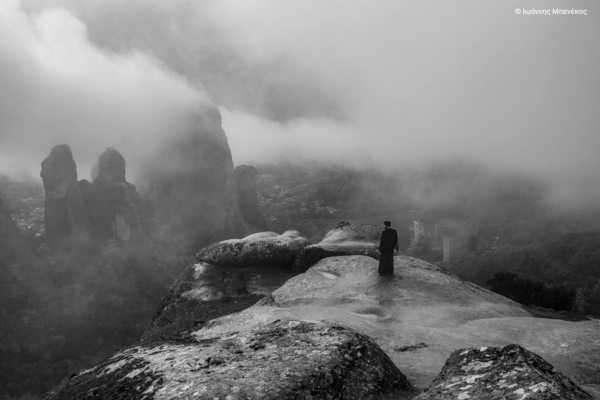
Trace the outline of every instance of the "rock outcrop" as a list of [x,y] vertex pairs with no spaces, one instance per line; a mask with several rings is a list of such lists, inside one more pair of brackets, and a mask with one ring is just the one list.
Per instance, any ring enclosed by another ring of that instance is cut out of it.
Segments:
[[596,371],[600,362],[600,322],[594,320],[575,323],[563,320],[536,318],[513,301],[463,280],[439,267],[418,259],[402,256],[395,256],[395,277],[391,279],[380,277],[377,272],[378,262],[370,257],[360,256],[342,256],[323,259],[305,273],[293,277],[263,301],[239,313],[226,316],[211,322],[225,334],[242,326],[256,326],[276,320],[325,320],[358,330],[374,339],[415,386],[424,391],[439,373],[450,354],[459,349],[475,346],[494,347],[515,343],[541,356],[588,391],[600,387],[600,377]]
[[308,240],[300,236],[297,231],[287,231],[280,235],[274,232],[263,232],[250,235],[242,239],[232,239],[219,242],[208,246],[202,249],[196,254],[196,260],[214,265],[240,267],[256,265],[274,265],[282,267],[292,268],[303,248],[308,245]]
[[[367,256],[338,256],[323,259],[305,273],[297,275],[259,302],[243,311],[193,325],[182,325],[164,335],[150,337],[141,344],[117,354],[90,370],[84,371],[53,393],[50,399],[77,398],[86,393],[102,398],[164,397],[169,398],[198,396],[264,398],[266,391],[273,391],[275,398],[309,398],[305,390],[314,398],[325,398],[341,388],[339,377],[352,377],[357,398],[373,398],[377,385],[390,399],[416,395],[405,384],[390,389],[377,382],[404,382],[381,356],[375,345],[365,354],[359,347],[369,341],[353,331],[370,337],[417,389],[421,391],[430,386],[452,353],[471,346],[494,347],[515,343],[544,358],[585,390],[592,390],[600,385],[597,367],[600,363],[600,322],[594,320],[578,322],[535,318],[515,302],[463,280],[441,268],[421,260],[403,256],[395,256],[395,275],[392,279],[380,277],[377,272],[377,261]],[[193,302],[178,302],[181,297],[210,296],[211,288],[191,285],[194,277],[205,281],[202,268],[188,272],[189,278],[160,306],[175,310],[181,307],[195,307]],[[360,365],[360,369],[376,386],[371,386],[352,372],[353,365]],[[473,354],[468,365],[482,369],[492,367],[488,360],[478,362]],[[499,353],[494,356],[499,365],[510,358]],[[368,353],[370,362],[361,365],[360,359]],[[338,344],[330,347],[331,334],[341,335],[334,337]],[[234,292],[240,283],[231,282],[229,291]],[[538,367],[543,364],[537,359],[529,357]],[[514,398],[525,398],[519,391]],[[458,366],[451,358],[449,365]]]
[[112,357],[93,368],[82,372],[46,398],[52,400],[93,397],[110,399],[143,398],[179,399],[184,398],[257,399],[325,399],[330,398],[357,399],[410,399],[416,394],[414,388],[374,341],[354,330],[331,324],[289,320],[276,322],[252,329],[243,329],[224,336],[216,330],[205,330],[165,342],[133,347]]
[[241,165],[234,169],[236,181],[238,202],[241,213],[246,223],[262,230],[267,230],[266,222],[259,208],[258,195],[256,182],[257,176],[257,171],[253,166]]
[[28,254],[28,248],[22,235],[18,227],[11,217],[10,213],[8,211],[4,206],[2,198],[0,198],[0,265],[2,264],[9,265],[20,260]]
[[455,351],[446,362],[441,372],[425,393],[418,396],[414,400],[443,400],[466,399],[491,400],[502,399],[522,399],[543,400],[547,399],[566,400],[576,400],[593,399],[593,397],[539,356],[515,344],[500,348],[496,347],[469,348]]
[[124,158],[115,148],[107,148],[99,158],[98,165],[98,174],[90,185],[87,181],[81,181],[80,185],[90,212],[93,225],[94,236],[101,239],[114,239],[125,243],[131,239],[140,241],[146,237],[141,225],[138,208],[141,204],[140,197],[134,185],[126,181],[126,163]]
[[76,165],[71,150],[67,144],[53,147],[50,154],[42,163],[42,170],[40,174],[43,181],[45,192],[45,225],[46,241],[52,243],[68,236],[89,228],[89,215],[87,211],[78,185]]
[[209,244],[226,239],[244,237],[250,233],[244,221],[238,205],[236,186],[231,152],[221,125],[221,117],[217,108],[207,105],[187,120],[187,130],[183,133],[172,137],[163,147],[163,151],[160,156],[151,158],[144,169],[145,178],[151,185],[151,197],[154,204],[156,216],[164,225],[168,225],[187,242],[194,251]]
[[376,246],[378,247],[382,229],[373,225],[363,224],[352,224],[345,222],[340,222],[336,228],[328,232],[323,239],[319,243],[307,246],[302,252],[299,259],[299,266],[303,271],[315,264],[320,260],[327,257],[347,255],[363,255],[371,257],[375,259],[379,259],[380,253]]

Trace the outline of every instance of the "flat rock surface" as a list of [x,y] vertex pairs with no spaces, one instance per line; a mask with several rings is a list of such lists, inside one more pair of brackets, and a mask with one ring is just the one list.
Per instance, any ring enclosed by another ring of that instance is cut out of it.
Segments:
[[466,399],[493,400],[497,399],[516,400],[526,399],[537,400],[545,400],[594,399],[591,395],[585,392],[572,381],[539,356],[517,345],[513,344],[502,348],[496,347],[488,347],[464,349],[454,352],[447,361],[441,372],[426,392],[418,396],[415,400],[443,400]]
[[596,391],[600,384],[600,321],[595,320],[575,322],[533,317],[517,303],[459,278],[441,268],[418,259],[404,256],[395,256],[395,275],[392,279],[380,277],[377,272],[378,261],[365,256],[327,257],[303,274],[297,275],[272,294],[270,298],[240,313],[212,321],[206,329],[224,333],[241,325],[256,326],[278,319],[326,320],[356,329],[374,339],[415,386],[423,390],[434,380],[453,351],[474,346],[485,347],[504,346],[515,343],[543,357],[560,371],[591,392]]
[[231,332],[226,335],[212,335],[208,332],[182,337],[179,341],[156,343],[152,345],[133,347],[76,376],[48,396],[47,400],[92,398],[101,399],[185,399],[189,398],[230,399],[407,399],[415,396],[413,387],[376,343],[366,336],[355,331],[327,323],[314,323],[288,320],[274,322],[257,328]]

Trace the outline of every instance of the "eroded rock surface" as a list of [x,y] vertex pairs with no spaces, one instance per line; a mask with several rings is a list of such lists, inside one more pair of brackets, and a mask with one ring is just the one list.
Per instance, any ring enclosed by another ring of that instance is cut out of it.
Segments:
[[48,396],[48,400],[84,398],[121,399],[131,398],[140,399],[160,398],[165,399],[197,398],[244,399],[317,399],[339,398],[348,399],[407,399],[416,395],[413,387],[377,344],[365,335],[334,324],[287,320],[274,322],[254,329],[242,329],[223,336],[210,330],[202,330],[169,342],[159,342],[127,349],[93,368],[80,373]]
[[77,181],[77,168],[70,147],[64,144],[53,147],[49,156],[42,161],[42,169],[40,174],[43,181],[45,192],[45,223],[46,241],[55,242],[70,235],[80,229],[87,229],[89,225],[89,215],[84,203]]
[[256,182],[257,176],[257,171],[253,166],[245,165],[241,165],[236,167],[234,171],[236,180],[238,203],[245,222],[252,226],[266,231],[266,222],[259,208],[258,195]]
[[505,399],[510,400],[533,399],[531,400],[554,399],[558,400],[593,399],[591,395],[584,391],[570,379],[558,371],[549,363],[537,355],[515,344],[511,344],[502,348],[496,347],[469,348],[456,351],[449,358],[438,376],[426,391],[414,399],[423,400],[469,399],[488,400]]
[[280,235],[274,232],[263,232],[250,235],[242,239],[232,239],[219,242],[208,246],[202,249],[196,254],[196,260],[214,265],[240,267],[256,265],[273,265],[291,268],[300,254],[303,248],[307,246],[309,242],[296,231],[287,231]]
[[[473,346],[496,347],[516,343],[538,354],[588,391],[600,384],[599,366],[600,362],[600,320],[575,322],[552,319],[535,318],[518,304],[504,297],[463,280],[439,267],[415,258],[403,256],[395,256],[395,275],[392,279],[380,277],[377,272],[378,262],[370,257],[360,256],[342,256],[323,259],[305,273],[293,277],[267,299],[237,314],[223,317],[210,322],[223,333],[235,330],[239,325],[256,326],[278,319],[325,320],[358,330],[374,339],[415,386],[422,390],[428,387],[439,373],[449,356],[456,350]],[[407,347],[414,351],[399,351]]]
[[352,224],[345,222],[341,222],[337,227],[327,233],[321,242],[306,247],[301,254],[299,261],[299,266],[304,270],[315,264],[320,260],[327,257],[349,255],[363,255],[371,257],[378,260],[381,252],[376,248],[379,244],[382,229],[373,225],[363,224]]

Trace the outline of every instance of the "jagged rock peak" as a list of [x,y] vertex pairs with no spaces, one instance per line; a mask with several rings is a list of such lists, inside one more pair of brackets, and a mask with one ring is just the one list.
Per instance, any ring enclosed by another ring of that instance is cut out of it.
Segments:
[[68,188],[77,183],[77,171],[76,164],[73,158],[72,152],[69,146],[65,144],[53,146],[48,157],[41,162],[42,169],[40,175],[43,181],[46,192],[46,198],[61,198],[65,196]]
[[126,182],[126,162],[124,157],[113,147],[108,147],[99,158],[99,166],[98,173],[113,182],[118,182],[122,183]]
[[89,223],[89,216],[86,209],[78,186],[77,175],[77,168],[70,147],[64,144],[53,146],[48,157],[41,162],[42,169],[40,175],[43,181],[45,192],[45,218],[46,240],[51,242],[71,234],[75,228],[86,228]]

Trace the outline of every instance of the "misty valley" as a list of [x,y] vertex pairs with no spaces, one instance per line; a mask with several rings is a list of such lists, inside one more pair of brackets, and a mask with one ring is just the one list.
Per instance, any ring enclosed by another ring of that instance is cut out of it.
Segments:
[[[542,180],[465,162],[450,162],[393,172],[372,168],[357,168],[321,162],[288,162],[234,166],[226,142],[217,139],[223,130],[200,125],[194,136],[184,137],[170,151],[180,151],[178,168],[167,171],[148,170],[147,189],[139,192],[126,178],[126,161],[116,149],[108,148],[99,157],[92,181],[78,180],[76,163],[68,145],[55,146],[42,164],[41,180],[2,177],[0,188],[2,202],[1,273],[2,297],[1,360],[2,394],[8,398],[33,398],[139,341],[170,340],[187,331],[200,328],[212,319],[240,311],[266,298],[288,280],[328,257],[361,254],[377,259],[381,220],[390,219],[399,234],[400,253],[420,258],[521,303],[532,316],[576,321],[600,316],[600,225],[600,209],[566,210],[547,201],[548,186]],[[285,253],[279,260],[269,248],[252,258],[235,257],[218,267],[224,255],[208,256],[211,243],[266,232],[282,232],[298,231],[302,240],[292,252],[302,251],[293,264]],[[182,289],[202,280],[200,302],[181,297]],[[201,273],[192,268],[195,252],[204,248],[195,258],[207,262]],[[462,231],[468,231],[468,243],[462,247],[459,243]],[[443,241],[452,238],[452,251]],[[275,259],[261,259],[266,254]]]
[[429,1],[281,0],[0,0],[0,400],[167,399],[251,400],[274,399],[321,400],[511,400],[600,399],[600,74],[600,5],[594,0],[576,0],[565,11],[561,0],[545,0],[543,6],[498,0]]

